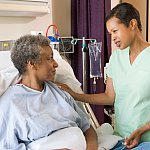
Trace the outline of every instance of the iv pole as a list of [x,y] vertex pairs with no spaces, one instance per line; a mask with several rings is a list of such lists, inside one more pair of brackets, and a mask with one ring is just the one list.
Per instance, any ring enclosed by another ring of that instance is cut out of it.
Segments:
[[[87,76],[86,65],[87,67],[86,61],[87,61],[86,57],[86,53],[87,51],[85,41],[92,41],[96,42],[96,39],[85,39],[85,37],[81,38],[83,39],[78,39],[76,38],[72,40],[74,41],[75,39],[75,43],[71,42],[71,43],[75,45],[76,44],[78,40],[82,40],[82,62],[83,70],[82,68],[83,74],[83,92],[86,93],[87,93],[87,79],[86,74]],[[88,112],[91,116],[91,120],[92,119],[95,126],[97,128],[100,126],[95,116],[95,115],[92,110],[89,104],[87,103],[85,103],[85,107]]]
[[87,67],[86,60],[87,62],[86,56],[87,48],[86,50],[86,45],[85,41],[92,41],[96,42],[96,39],[86,39],[84,36],[82,39],[74,38],[75,39],[72,39],[76,41],[74,45],[76,44],[78,40],[81,40],[82,42],[82,64],[83,70],[82,68],[83,73],[82,77],[83,81],[83,92],[86,93],[87,93],[87,79],[86,74],[87,76],[86,65]]
[[82,63],[83,71],[82,69],[83,73],[83,89],[84,93],[87,93],[87,84],[86,80],[87,82],[87,76],[86,78],[87,73],[86,68],[87,65],[86,64],[87,58],[86,60],[86,56],[85,45],[86,47],[85,41],[85,37],[83,37],[82,42]]

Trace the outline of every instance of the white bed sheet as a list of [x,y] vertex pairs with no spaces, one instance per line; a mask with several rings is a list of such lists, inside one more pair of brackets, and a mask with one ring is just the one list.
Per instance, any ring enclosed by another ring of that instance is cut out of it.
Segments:
[[[35,141],[28,145],[28,149],[31,150],[52,150],[56,149],[67,148],[71,150],[86,150],[86,142],[83,134],[81,130],[77,127],[69,127],[71,128],[66,128],[53,133],[48,137],[42,138],[36,141]],[[111,125],[107,123],[103,123],[96,131],[98,136],[98,150],[105,150],[103,149],[109,150],[115,146],[119,140],[122,140],[123,138],[119,136],[115,135],[113,135],[113,129]]]
[[114,131],[111,125],[107,123],[102,124],[98,129],[97,127],[96,131],[98,136],[98,144],[99,150],[105,150],[103,149],[109,150],[115,146],[119,140],[122,140],[123,138],[119,136],[115,135],[113,135]]
[[56,149],[67,148],[71,150],[86,150],[86,141],[84,136],[81,130],[77,127],[69,127],[55,132],[49,136],[35,141],[28,145],[28,148],[31,150],[52,150]]

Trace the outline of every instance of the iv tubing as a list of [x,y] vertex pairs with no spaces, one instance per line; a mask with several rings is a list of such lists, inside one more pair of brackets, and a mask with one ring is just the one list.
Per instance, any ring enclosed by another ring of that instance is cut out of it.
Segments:
[[49,28],[53,26],[55,29],[55,33],[58,34],[58,30],[56,25],[52,24],[50,25],[49,25],[46,31],[46,37],[48,37],[48,32]]

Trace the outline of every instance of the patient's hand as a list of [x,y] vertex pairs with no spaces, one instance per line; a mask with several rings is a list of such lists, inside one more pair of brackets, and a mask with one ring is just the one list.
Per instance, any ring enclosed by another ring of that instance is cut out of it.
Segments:
[[96,132],[92,126],[89,126],[91,127],[84,132],[86,133],[84,133],[87,145],[87,146],[86,150],[98,150],[98,138]]
[[98,146],[96,145],[87,145],[87,146],[86,150],[98,150]]

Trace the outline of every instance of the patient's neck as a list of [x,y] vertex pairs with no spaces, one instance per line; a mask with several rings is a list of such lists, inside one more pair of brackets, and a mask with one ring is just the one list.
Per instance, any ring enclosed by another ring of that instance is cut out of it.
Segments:
[[36,77],[27,75],[22,75],[22,79],[21,83],[26,86],[33,89],[38,91],[42,91],[44,87],[43,82],[39,81]]

